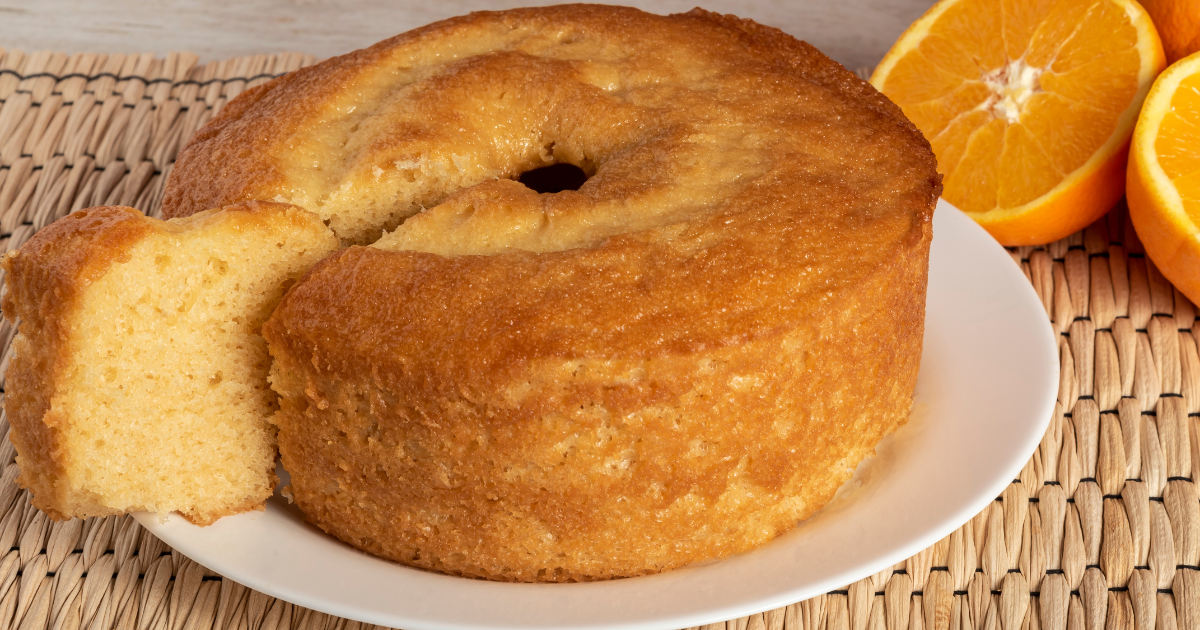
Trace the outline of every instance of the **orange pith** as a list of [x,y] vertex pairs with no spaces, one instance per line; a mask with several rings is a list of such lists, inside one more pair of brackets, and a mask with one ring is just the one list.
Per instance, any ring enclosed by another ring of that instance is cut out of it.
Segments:
[[1107,211],[1122,196],[1128,143],[1140,104],[1153,79],[1164,65],[1161,45],[1146,12],[1132,0],[1081,2],[1077,0],[942,0],[907,30],[877,68],[871,82],[896,103],[929,139],[944,175],[945,198],[977,220],[1002,243],[1013,245],[1051,242],[1082,228]]
[[1200,54],[1195,54],[1176,63],[1160,76],[1151,90],[1137,125],[1131,150],[1128,177],[1128,200],[1131,218],[1148,255],[1168,279],[1193,301],[1200,301],[1200,216]]

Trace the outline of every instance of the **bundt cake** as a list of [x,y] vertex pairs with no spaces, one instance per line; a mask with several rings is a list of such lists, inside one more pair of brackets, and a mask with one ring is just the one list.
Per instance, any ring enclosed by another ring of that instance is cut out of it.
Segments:
[[[510,581],[582,581],[648,574],[745,551],[786,531],[824,505],[884,436],[906,422],[920,361],[932,212],[941,187],[930,145],[892,102],[805,43],[753,22],[698,10],[670,17],[596,4],[477,13],[433,24],[269,82],[234,99],[184,148],[167,184],[163,213],[177,221],[209,208],[269,199],[274,213],[218,211],[161,225],[116,209],[97,210],[52,226],[11,259],[6,315],[23,319],[9,402],[25,480],[45,508],[60,515],[179,509],[199,523],[259,504],[270,490],[271,431],[263,424],[274,399],[262,386],[269,347],[279,449],[296,504],[316,526],[358,548],[412,566],[465,576]],[[587,177],[577,188],[541,194],[520,182],[527,171],[567,163]],[[288,281],[336,247],[349,246],[320,260],[275,303]],[[275,225],[281,228],[229,230],[222,221]],[[166,245],[187,237],[212,240],[201,247]],[[195,436],[226,436],[208,452]]]
[[[344,243],[356,243],[321,262],[290,290],[263,329],[274,358],[272,385],[280,395],[279,443],[296,502],[313,524],[359,548],[413,566],[460,575],[512,581],[576,581],[647,574],[744,551],[773,538],[824,505],[881,438],[907,419],[920,358],[931,214],[941,186],[929,145],[896,107],[863,82],[807,45],[755,23],[699,11],[667,18],[623,8],[584,5],[473,14],[432,25],[282,78],[235,101],[185,150],[168,189],[169,214],[252,196],[300,204],[325,218]],[[515,179],[547,164],[573,164],[589,177],[578,189],[540,195]]]

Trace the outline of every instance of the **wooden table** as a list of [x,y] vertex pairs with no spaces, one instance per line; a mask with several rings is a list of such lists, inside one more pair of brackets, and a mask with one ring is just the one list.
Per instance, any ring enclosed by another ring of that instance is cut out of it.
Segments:
[[[190,51],[199,54],[202,61],[287,50],[313,54],[320,58],[344,53],[429,22],[474,10],[556,3],[534,0],[250,0],[0,0],[0,46],[31,51],[50,49],[69,52],[149,52]],[[809,42],[851,69],[875,65],[902,31],[932,4],[932,0],[711,0],[702,4],[707,9],[740,15],[776,27]],[[662,14],[691,10],[700,0],[625,1],[629,4]]]

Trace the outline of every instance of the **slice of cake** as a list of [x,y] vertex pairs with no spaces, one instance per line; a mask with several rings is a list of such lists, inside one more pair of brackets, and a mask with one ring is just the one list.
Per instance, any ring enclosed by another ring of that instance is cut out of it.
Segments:
[[224,515],[261,508],[275,486],[276,435],[268,420],[278,404],[266,380],[271,361],[260,329],[288,287],[312,265],[338,247],[338,241],[315,214],[284,204],[247,202],[168,221],[149,218],[130,208],[103,207],[77,212],[45,228],[3,261],[8,283],[2,306],[4,316],[20,323],[6,380],[6,408],[21,471],[20,482],[33,492],[33,504],[57,519],[107,515],[132,511],[179,512],[195,523],[208,524]]

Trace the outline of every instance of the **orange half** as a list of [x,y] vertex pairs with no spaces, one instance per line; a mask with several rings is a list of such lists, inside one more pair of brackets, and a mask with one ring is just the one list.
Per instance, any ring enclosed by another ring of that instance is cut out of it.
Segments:
[[1193,302],[1200,302],[1200,162],[1200,52],[1183,59],[1166,70],[1154,84],[1146,100],[1133,137],[1128,174],[1128,201],[1130,217],[1147,254],[1169,280]]
[[944,176],[944,197],[971,216],[1005,245],[1039,244],[1057,240],[1085,227],[1112,207],[1124,192],[1124,174],[1129,142],[1139,109],[1153,80],[1165,65],[1162,47],[1150,18],[1134,0],[941,0],[903,34],[876,69],[870,82],[895,102],[930,141]]

